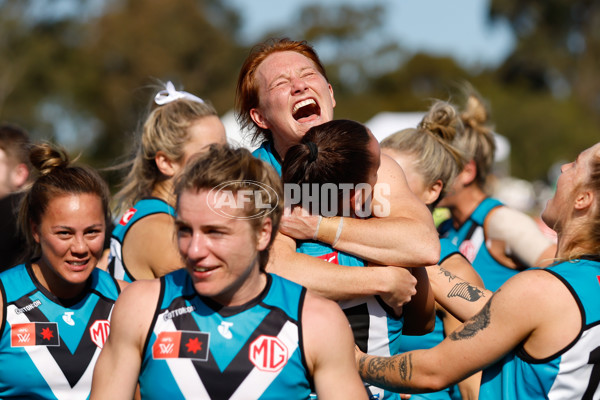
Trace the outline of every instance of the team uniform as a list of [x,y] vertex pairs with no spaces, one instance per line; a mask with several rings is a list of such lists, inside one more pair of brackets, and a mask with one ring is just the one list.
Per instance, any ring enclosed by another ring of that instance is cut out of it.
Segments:
[[503,205],[500,201],[490,198],[485,198],[477,207],[465,222],[457,229],[453,227],[451,219],[444,221],[438,228],[441,237],[450,239],[453,245],[458,246],[460,251],[471,263],[482,279],[485,287],[491,291],[495,291],[505,282],[511,277],[518,273],[519,271],[504,265],[495,259],[489,251],[486,245],[486,239],[483,226],[486,218],[492,210]]
[[556,354],[545,359],[536,359],[527,354],[522,345],[507,355],[501,360],[484,371],[480,393],[480,398],[509,400],[522,399],[576,399],[591,400],[600,398],[600,308],[597,303],[600,296],[600,258],[596,256],[589,259],[582,259],[558,263],[543,270],[554,275],[565,284],[579,305],[582,319],[581,332],[574,341]]
[[241,306],[225,307],[197,294],[187,270],[177,270],[161,278],[161,291],[155,314],[145,344],[139,381],[142,399],[285,399],[308,399],[311,392],[312,383],[306,364],[302,339],[301,315],[306,291],[303,287],[276,275],[267,274],[267,285],[258,297]]
[[135,281],[135,279],[128,269],[123,259],[122,246],[126,235],[133,225],[144,217],[155,214],[164,213],[174,217],[176,216],[175,209],[163,200],[156,198],[146,198],[139,201],[123,215],[118,223],[113,230],[110,242],[110,251],[108,265],[108,272],[117,279],[129,282]]
[[[390,356],[399,353],[404,317],[395,318],[393,309],[386,304],[379,296],[368,296],[351,300],[338,302],[349,321],[353,331],[355,342],[362,351],[369,354],[383,356]],[[365,266],[364,260],[354,256],[334,249],[330,246],[316,241],[297,241],[297,252],[313,256],[338,265],[361,267]],[[265,142],[253,152],[254,156],[272,165],[281,176],[281,164],[274,151],[271,142]],[[368,389],[372,399],[399,399],[399,395],[370,385]]]
[[[403,336],[399,344],[399,352],[402,353],[419,349],[429,349],[434,347],[441,342],[446,337],[443,328],[443,321],[436,312],[435,326],[433,331],[427,334],[418,336]],[[457,386],[453,386],[437,392],[418,394],[412,394],[410,399],[419,400],[442,400],[461,399]],[[455,254],[461,254],[457,247],[452,244],[449,239],[440,239],[440,244],[441,250],[440,255],[439,266],[445,260]]]
[[120,291],[117,282],[106,272],[96,268],[92,271],[86,290],[76,299],[61,300],[46,290],[35,277],[30,264],[21,264],[0,274],[0,287],[3,297],[3,317],[0,328],[0,399],[19,398],[65,399],[74,400],[89,398],[94,366],[108,334],[110,326],[109,322],[114,303]]

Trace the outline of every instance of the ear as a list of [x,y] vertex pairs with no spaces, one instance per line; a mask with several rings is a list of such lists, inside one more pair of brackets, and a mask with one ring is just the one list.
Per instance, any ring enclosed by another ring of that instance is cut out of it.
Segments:
[[39,229],[39,225],[34,223],[33,221],[30,221],[30,226],[32,233],[32,235],[36,243],[40,244],[40,236]]
[[574,208],[579,211],[584,210],[588,208],[593,204],[594,204],[594,193],[590,191],[582,191],[577,194],[575,198],[574,204]]
[[333,88],[331,84],[328,85],[331,98],[333,108],[335,108],[336,104],[335,98],[334,95]]
[[274,234],[272,229],[273,227],[271,218],[266,217],[263,221],[261,226],[259,230],[256,234],[257,234],[257,243],[256,247],[258,251],[262,251],[266,249],[269,244],[271,240],[271,235]]
[[443,184],[441,180],[439,179],[431,185],[425,192],[424,195],[424,199],[423,199],[426,205],[429,205],[433,203],[438,199],[443,188]]
[[14,188],[19,188],[24,185],[27,180],[29,176],[29,170],[25,163],[19,163],[13,170],[11,176],[12,183]]
[[165,153],[161,151],[157,151],[155,158],[155,162],[160,172],[166,176],[170,177],[174,176],[177,171],[179,167],[178,167],[177,163],[173,162],[169,157],[167,157]]
[[258,108],[252,108],[250,111],[250,116],[251,118],[256,124],[258,126],[262,129],[269,129],[268,121],[267,120],[264,116],[259,110]]
[[466,163],[458,178],[464,186],[467,186],[471,184],[475,179],[477,175],[477,168],[474,160],[471,160],[467,163]]

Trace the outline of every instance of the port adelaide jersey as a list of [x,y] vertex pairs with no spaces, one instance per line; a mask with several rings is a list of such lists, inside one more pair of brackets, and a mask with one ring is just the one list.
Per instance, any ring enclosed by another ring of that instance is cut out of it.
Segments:
[[90,276],[86,290],[79,297],[66,301],[59,299],[47,291],[36,279],[30,265],[22,264],[0,274],[0,287],[3,297],[3,316],[0,328],[0,398],[33,398],[78,400],[88,398],[90,394],[93,370],[97,359],[109,332],[109,321],[114,303],[119,293],[119,288],[115,280],[107,273],[96,268]]
[[146,341],[139,381],[142,399],[281,399],[288,398],[292,399],[309,398],[312,386],[304,358],[300,318],[305,292],[303,287],[278,276],[269,274],[267,286],[257,298],[241,306],[223,307],[208,299],[197,295],[187,270],[177,270],[161,278],[161,293],[155,315]]

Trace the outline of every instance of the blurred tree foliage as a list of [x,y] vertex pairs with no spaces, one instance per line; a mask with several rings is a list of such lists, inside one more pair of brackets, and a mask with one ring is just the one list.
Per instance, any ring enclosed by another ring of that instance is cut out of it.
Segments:
[[[222,115],[233,107],[235,82],[239,68],[249,49],[240,40],[240,17],[220,0],[107,0],[103,3],[90,0],[0,0],[0,119],[13,121],[30,130],[35,137],[57,141],[73,152],[81,152],[84,160],[99,168],[107,167],[125,159],[130,151],[132,134],[151,105],[151,97],[160,81],[172,80],[176,86],[210,100]],[[544,179],[549,166],[555,161],[574,158],[577,152],[599,140],[600,76],[594,72],[600,50],[600,7],[593,1],[531,1],[499,0],[492,2],[491,19],[507,19],[512,25],[519,40],[514,52],[499,68],[471,71],[463,68],[453,59],[408,53],[399,46],[397,38],[386,37],[380,28],[385,9],[380,6],[350,7],[307,6],[285,30],[274,30],[267,35],[307,40],[318,48],[336,93],[336,117],[366,121],[381,111],[424,111],[434,98],[454,100],[461,82],[469,81],[488,99],[497,131],[510,139],[512,146],[512,171],[515,176],[527,179]],[[112,185],[118,177],[109,176]]]

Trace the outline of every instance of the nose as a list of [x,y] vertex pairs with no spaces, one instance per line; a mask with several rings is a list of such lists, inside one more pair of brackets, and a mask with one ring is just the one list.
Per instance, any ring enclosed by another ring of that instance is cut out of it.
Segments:
[[83,236],[79,235],[75,235],[71,243],[71,250],[72,254],[79,255],[83,255],[87,254],[88,251],[88,247],[85,240],[84,240]]
[[186,246],[185,242],[182,249],[182,253],[185,258],[192,260],[200,260],[206,257],[209,253],[208,248],[208,241],[205,234],[198,232],[195,233],[188,239],[189,241]]
[[308,86],[306,82],[303,78],[299,77],[293,77],[291,82],[292,90],[293,93],[301,93],[306,90]]
[[563,173],[569,169],[572,165],[574,163],[570,162],[572,163],[563,164],[561,167],[561,173]]

